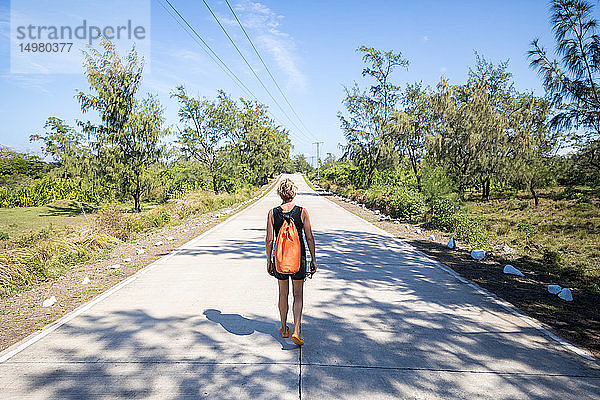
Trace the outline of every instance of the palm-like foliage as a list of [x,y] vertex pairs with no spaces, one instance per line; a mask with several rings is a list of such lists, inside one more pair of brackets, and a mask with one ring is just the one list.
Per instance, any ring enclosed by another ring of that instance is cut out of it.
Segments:
[[543,84],[557,110],[550,122],[552,127],[559,129],[580,129],[577,139],[596,140],[600,134],[600,38],[597,34],[598,23],[593,14],[593,5],[584,0],[554,0],[551,7],[554,38],[557,42],[556,53],[560,60],[552,59],[537,38],[532,43],[532,48],[528,53],[532,67],[537,69],[543,78]]

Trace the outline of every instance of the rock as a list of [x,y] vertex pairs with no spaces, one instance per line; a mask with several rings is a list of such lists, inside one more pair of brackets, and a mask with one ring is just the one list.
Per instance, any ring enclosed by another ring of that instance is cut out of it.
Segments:
[[407,224],[404,225],[405,229],[409,230],[410,228],[411,227]]
[[430,240],[435,241],[435,237],[432,233],[429,237]]
[[572,301],[573,299],[571,290],[567,288],[564,288],[559,292],[558,297],[566,301]]
[[159,241],[154,244],[155,246],[159,246],[163,245],[163,242],[161,241]]
[[122,266],[119,264],[114,264],[107,267],[110,269],[118,269]]
[[373,211],[375,215],[379,215],[381,213],[380,210],[375,210]]
[[418,227],[415,231],[416,234],[421,234],[422,232],[423,231],[419,228]]
[[137,249],[136,252],[138,255],[144,254],[145,252],[145,250],[143,249]]
[[453,237],[451,237],[448,242],[447,245],[448,248],[453,249],[455,248],[455,241]]
[[42,306],[45,307],[49,307],[56,303],[56,297],[54,296],[51,297],[43,301]]
[[84,285],[88,284],[90,282],[90,278],[87,276],[82,280],[81,284]]
[[516,268],[513,266],[508,264],[504,266],[503,272],[506,274],[508,274],[520,276],[524,277],[524,274]]
[[400,221],[396,220],[392,223],[396,224],[400,224]]
[[121,260],[125,263],[128,263],[132,261],[132,259],[130,258],[124,258]]
[[390,215],[386,215],[385,218],[388,222],[389,221],[392,219]]
[[168,241],[172,241],[175,240],[175,237],[171,236],[170,236],[166,237],[167,242]]
[[562,289],[563,288],[559,285],[551,284],[552,285],[548,285],[548,292],[552,294],[558,294]]
[[479,261],[483,259],[484,258],[486,253],[485,250],[481,249],[475,249],[471,251],[471,257],[474,259]]
[[495,247],[498,254],[503,255],[516,254],[516,251],[507,244],[505,243]]

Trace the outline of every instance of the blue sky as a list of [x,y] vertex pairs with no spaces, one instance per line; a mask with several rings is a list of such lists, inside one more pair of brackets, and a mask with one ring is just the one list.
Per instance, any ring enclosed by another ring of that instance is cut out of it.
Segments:
[[[537,36],[548,49],[554,48],[549,21],[548,2],[544,0],[512,1],[310,1],[269,1],[229,0],[284,91],[310,132],[301,131],[290,124],[253,76],[201,1],[171,0],[197,31],[269,109],[273,117],[282,125],[290,128],[295,153],[314,154],[314,140],[324,141],[321,154],[331,153],[340,154],[339,144],[344,142],[337,115],[342,110],[343,86],[356,81],[365,86],[369,83],[361,77],[362,62],[356,48],[362,44],[401,52],[410,62],[409,71],[397,70],[393,79],[401,86],[418,80],[433,87],[443,73],[452,83],[463,83],[476,51],[495,63],[507,59],[518,89],[543,94],[539,77],[528,66],[526,55],[531,40]],[[39,146],[28,141],[30,133],[41,132],[48,116],[57,116],[74,125],[77,119],[90,120],[90,114],[82,115],[74,96],[76,89],[87,89],[87,83],[82,74],[10,74],[9,38],[10,4],[7,0],[0,0],[0,143],[21,151],[39,152]],[[168,93],[178,84],[184,84],[192,94],[214,98],[217,89],[223,89],[234,97],[246,96],[206,55],[161,6],[157,0],[151,0],[151,69],[145,74],[141,92],[157,93],[164,107],[168,125],[177,124],[177,104]],[[295,122],[300,125],[289,110],[239,29],[225,2],[220,0],[207,0],[271,92]],[[56,7],[57,2],[47,2],[48,7]]]

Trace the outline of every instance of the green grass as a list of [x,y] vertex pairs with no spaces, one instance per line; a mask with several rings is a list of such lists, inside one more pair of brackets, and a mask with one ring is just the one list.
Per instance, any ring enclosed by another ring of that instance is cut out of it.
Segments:
[[[25,289],[38,282],[54,278],[69,270],[72,266],[102,258],[120,242],[132,240],[141,232],[147,232],[168,225],[179,224],[189,217],[230,206],[250,197],[252,193],[251,188],[247,188],[237,193],[231,194],[223,193],[216,195],[210,192],[200,191],[189,192],[180,199],[163,204],[143,204],[143,213],[130,213],[130,203],[105,205],[98,209],[87,206],[84,214],[79,203],[68,200],[59,201],[43,207],[28,207],[5,209],[0,209],[0,297],[8,296],[18,291]],[[112,274],[119,276],[122,272],[113,270]]]
[[[40,231],[42,229],[49,229],[62,230],[71,227],[81,226],[86,223],[85,217],[82,213],[79,203],[71,200],[61,200],[45,206],[32,207],[0,208],[0,233],[6,233],[9,238],[15,238],[28,233]],[[84,209],[86,213],[93,212],[93,208],[84,205]]]
[[599,202],[590,194],[578,199],[561,199],[554,193],[548,192],[540,200],[539,206],[535,207],[533,201],[524,195],[508,198],[495,199],[488,202],[469,201],[467,205],[472,214],[481,216],[492,243],[505,243],[512,247],[520,257],[529,262],[532,268],[549,274],[556,279],[557,284],[576,287],[595,294],[600,294],[600,211]]

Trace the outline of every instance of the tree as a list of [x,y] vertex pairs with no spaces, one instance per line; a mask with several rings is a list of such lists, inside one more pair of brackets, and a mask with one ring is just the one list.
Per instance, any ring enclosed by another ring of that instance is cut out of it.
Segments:
[[144,170],[151,165],[159,161],[162,151],[159,142],[160,138],[168,133],[162,127],[164,121],[163,110],[158,100],[152,96],[148,96],[137,105],[126,126],[122,141],[117,142],[123,150],[119,155],[125,159],[121,181],[126,193],[132,193],[134,200],[136,213],[141,211],[141,193],[146,183],[142,178]]
[[337,160],[334,154],[332,153],[327,153],[327,155],[324,160],[323,163],[322,168],[328,168],[331,166],[335,165],[337,162]]
[[402,152],[407,156],[417,183],[418,190],[421,191],[421,175],[419,169],[419,165],[425,156],[426,150],[426,138],[431,126],[431,116],[429,98],[426,92],[420,84],[407,84],[404,96],[404,110],[395,112],[392,118],[391,131],[396,148]]
[[463,198],[467,186],[478,179],[483,200],[489,200],[492,180],[501,178],[505,174],[515,131],[509,126],[509,118],[514,92],[510,79],[511,74],[506,71],[506,62],[496,66],[477,55],[475,68],[470,70],[466,85],[450,87],[443,78],[438,87],[438,92],[432,96],[433,133],[431,136],[430,149],[432,157],[439,162],[448,170],[459,189],[459,195]]
[[520,94],[514,101],[514,111],[511,115],[511,125],[514,130],[514,141],[512,147],[511,167],[512,178],[515,182],[524,184],[530,191],[534,199],[535,206],[539,206],[539,197],[536,190],[550,182],[553,178],[553,158],[550,153],[556,146],[558,137],[549,133],[547,122],[548,116],[551,107],[548,100],[536,97],[532,94]]
[[507,71],[508,61],[495,65],[476,53],[476,64],[474,69],[470,69],[467,84],[473,92],[479,92],[481,102],[479,107],[475,109],[481,131],[475,134],[483,143],[476,155],[478,163],[478,168],[482,200],[489,201],[492,180],[501,178],[505,171],[513,140],[514,129],[509,125],[508,117],[512,111],[511,106],[514,94],[514,90],[511,80],[512,74]]
[[448,86],[447,81],[443,80],[438,85],[438,92],[434,97],[434,116],[436,125],[435,132],[430,139],[428,152],[437,162],[447,170],[458,187],[459,195],[463,200],[465,191],[477,170],[477,160],[475,155],[482,147],[482,143],[473,137],[474,132],[472,126],[474,122],[469,109],[472,100],[467,88],[463,86]]
[[[544,86],[556,111],[550,121],[551,127],[558,130],[578,129],[574,135],[575,143],[581,146],[599,147],[600,134],[600,38],[597,34],[598,21],[593,16],[594,5],[584,0],[554,0],[551,7],[554,38],[557,44],[556,55],[560,57],[560,61],[551,59],[544,47],[540,44],[538,39],[533,40],[528,54],[532,68],[536,68],[542,77]],[[600,163],[592,150],[587,163],[600,171]]]
[[312,169],[310,165],[303,154],[297,154],[293,159],[293,169],[295,172],[299,172],[306,173]]
[[238,112],[236,106],[223,91],[219,91],[216,101],[195,98],[188,95],[184,87],[180,85],[171,95],[180,101],[180,108],[178,113],[180,120],[184,125],[183,129],[180,129],[178,142],[182,145],[183,152],[190,157],[199,161],[206,166],[211,177],[214,192],[219,193],[218,183],[221,172],[221,159],[217,156],[223,139],[230,137],[235,137],[235,123]]
[[274,174],[282,171],[286,166],[289,159],[291,144],[287,132],[277,127],[257,125],[241,138],[240,145],[242,150],[245,155],[244,161],[254,176],[253,183],[258,184],[263,184],[268,182],[268,178]]
[[398,67],[407,68],[409,61],[402,58],[402,54],[389,51],[385,52],[372,48],[362,46],[357,50],[363,53],[363,60],[366,65],[362,72],[362,77],[372,77],[376,82],[367,91],[363,91],[355,84],[352,89],[346,88],[346,98],[342,101],[349,115],[348,118],[340,113],[338,114],[347,142],[345,149],[345,156],[353,160],[366,175],[366,186],[371,186],[375,170],[381,166],[386,154],[390,152],[388,132],[392,111],[398,99],[399,88],[390,81],[392,72]]
[[143,64],[138,58],[134,47],[124,59],[120,58],[113,43],[103,37],[101,45],[104,49],[104,54],[93,48],[84,52],[85,73],[92,93],[78,92],[76,96],[84,113],[95,109],[99,114],[101,122],[97,125],[90,122],[79,122],[84,131],[92,140],[91,145],[96,154],[96,167],[105,183],[121,190],[123,195],[131,195],[134,199],[134,211],[141,212],[142,175],[144,168],[157,161],[161,150],[158,145],[159,138],[167,133],[162,127],[163,120],[161,107],[157,100],[150,96],[140,102],[135,97],[142,79]]
[[89,165],[89,153],[88,149],[83,147],[83,134],[77,131],[67,124],[62,119],[55,117],[49,117],[44,126],[47,132],[40,134],[34,134],[30,135],[30,141],[39,141],[43,142],[42,150],[44,154],[53,158],[58,165],[59,174],[64,178],[72,178],[78,176],[82,176]]
[[32,178],[38,178],[44,175],[48,170],[48,165],[36,155],[15,152],[7,147],[0,146],[0,185],[18,185],[25,177]]

